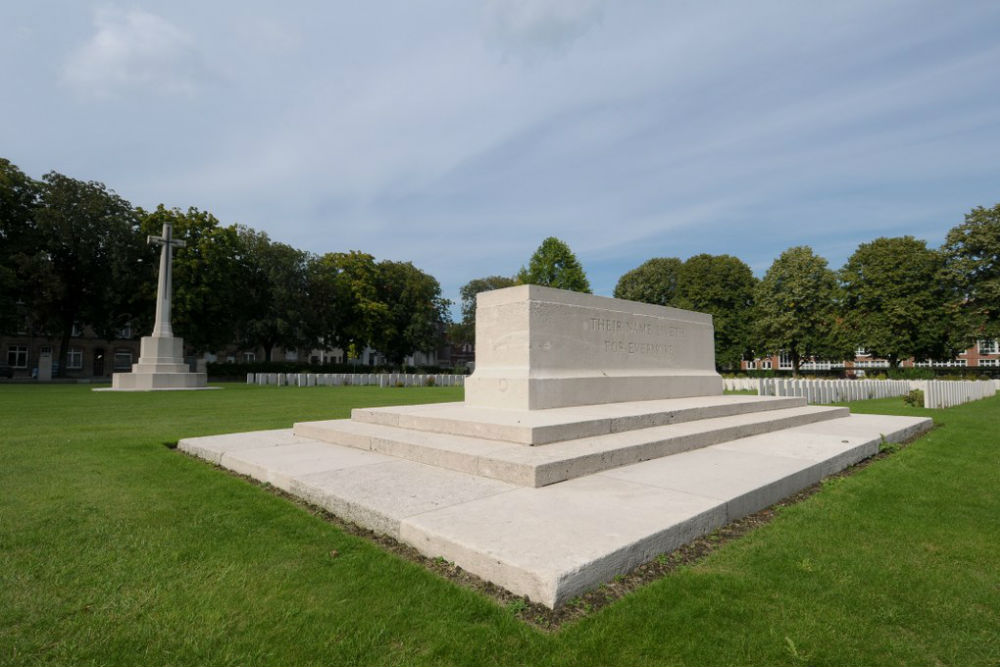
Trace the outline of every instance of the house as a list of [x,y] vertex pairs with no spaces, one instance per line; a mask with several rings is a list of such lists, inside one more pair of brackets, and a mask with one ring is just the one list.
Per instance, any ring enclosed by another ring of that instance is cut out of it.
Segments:
[[[912,359],[907,359],[900,362],[900,368],[1000,368],[1000,350],[997,339],[981,339],[974,345],[957,355],[954,359],[922,361],[917,362]],[[873,369],[886,369],[891,366],[887,360],[873,357],[865,348],[860,347],[855,350],[855,358],[838,362],[823,361],[812,359],[803,361],[800,365],[801,372],[842,369],[849,375],[862,375]],[[741,361],[741,370],[786,370],[791,371],[793,367],[791,357],[783,352],[777,355]]]

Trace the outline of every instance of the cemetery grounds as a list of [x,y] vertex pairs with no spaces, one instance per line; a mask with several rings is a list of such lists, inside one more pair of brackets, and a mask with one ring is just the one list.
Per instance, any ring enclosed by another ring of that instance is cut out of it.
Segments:
[[561,615],[547,615],[520,599],[482,593],[444,563],[418,559],[268,489],[174,450],[181,437],[288,427],[292,422],[347,417],[352,407],[462,400],[461,388],[262,387],[233,384],[212,392],[94,393],[85,385],[0,385],[0,665],[310,665],[314,664],[435,665],[537,664],[1000,665],[1000,396],[944,410],[905,407],[899,398],[850,403],[851,411],[935,417],[936,428],[918,440],[826,481],[794,502],[782,503],[732,539],[724,528],[702,541],[709,548],[658,557],[658,574],[630,587],[619,581],[571,603]]

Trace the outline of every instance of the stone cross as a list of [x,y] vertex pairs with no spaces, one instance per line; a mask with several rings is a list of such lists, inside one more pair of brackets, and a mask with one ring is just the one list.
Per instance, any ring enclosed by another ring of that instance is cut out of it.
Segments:
[[183,247],[187,244],[181,240],[172,239],[172,222],[164,221],[161,236],[149,235],[146,243],[162,246],[161,250],[157,296],[157,303],[154,328],[152,333],[153,337],[173,337],[171,318],[172,280],[171,278],[172,252],[174,247]]

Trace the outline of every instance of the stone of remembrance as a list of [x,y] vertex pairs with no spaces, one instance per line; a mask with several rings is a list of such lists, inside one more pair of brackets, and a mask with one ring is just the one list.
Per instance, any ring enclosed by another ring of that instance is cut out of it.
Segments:
[[464,402],[353,410],[351,419],[296,423],[292,429],[183,439],[178,448],[282,489],[349,520],[412,545],[428,557],[441,557],[513,592],[552,607],[718,527],[774,503],[878,451],[882,437],[895,442],[930,428],[929,419],[850,414],[845,407],[809,406],[803,398],[722,394],[722,380],[715,370],[712,320],[710,315],[534,286],[518,286],[478,295],[475,373],[467,379]]

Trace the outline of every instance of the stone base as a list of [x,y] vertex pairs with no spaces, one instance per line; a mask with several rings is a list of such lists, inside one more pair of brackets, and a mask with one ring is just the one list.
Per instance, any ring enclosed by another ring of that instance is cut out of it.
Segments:
[[[441,557],[484,579],[551,608],[740,517],[766,507],[878,451],[882,441],[897,442],[929,429],[931,419],[857,414],[798,426],[776,432],[750,436],[619,467],[537,489],[370,451],[324,443],[283,430],[181,439],[178,449],[294,494],[347,520],[407,543],[428,557]],[[560,445],[530,446],[511,444],[524,454]]]
[[127,391],[183,390],[188,389],[207,389],[207,375],[203,373],[181,372],[169,373],[165,372],[147,373],[134,371],[130,373],[115,373],[112,377],[112,390]]
[[[352,419],[296,423],[293,429],[295,435],[319,441],[371,451],[455,471],[470,473],[520,486],[542,487],[642,461],[667,456],[739,438],[850,415],[846,407],[807,406],[802,398],[780,401],[752,396],[719,396],[591,406],[589,412],[580,407],[516,413],[512,411],[472,408],[470,416],[462,416],[467,406],[451,404],[353,410]],[[524,437],[547,442],[525,447]]]
[[122,391],[145,391],[205,389],[207,384],[207,373],[192,373],[183,358],[183,338],[169,336],[148,336],[141,339],[140,355],[139,362],[132,365],[132,373],[113,373],[111,390]]
[[608,397],[614,397],[614,402],[644,401],[654,399],[723,395],[722,377],[713,371],[677,370],[661,374],[604,373],[518,376],[506,369],[498,372],[491,369],[478,370],[465,380],[465,402],[471,406],[499,406],[514,410],[545,410],[564,407],[597,405],[610,402]]

